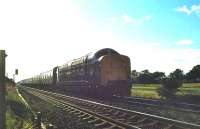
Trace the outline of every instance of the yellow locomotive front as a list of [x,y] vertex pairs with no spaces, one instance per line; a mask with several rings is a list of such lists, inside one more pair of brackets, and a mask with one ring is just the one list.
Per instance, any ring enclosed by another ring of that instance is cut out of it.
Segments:
[[108,94],[123,96],[128,96],[130,95],[131,85],[131,76],[130,78],[131,70],[130,61],[129,57],[123,55],[117,54],[113,54],[115,55],[109,55],[103,56],[100,60],[100,85],[103,87],[105,92],[108,92]]

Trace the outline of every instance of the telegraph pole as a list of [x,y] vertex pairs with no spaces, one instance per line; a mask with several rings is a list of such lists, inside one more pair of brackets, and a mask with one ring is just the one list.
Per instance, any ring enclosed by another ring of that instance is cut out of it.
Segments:
[[0,50],[0,129],[6,129],[6,123],[5,125],[6,121],[6,107],[5,92],[5,56],[6,58],[5,50]]

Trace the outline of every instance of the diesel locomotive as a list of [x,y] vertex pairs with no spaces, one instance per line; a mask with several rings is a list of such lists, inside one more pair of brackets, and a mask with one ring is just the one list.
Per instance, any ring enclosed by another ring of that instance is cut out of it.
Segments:
[[54,67],[52,70],[40,74],[31,78],[20,81],[20,84],[27,86],[34,87],[42,89],[60,89],[66,92],[72,93],[76,93],[86,95],[99,96],[110,96],[114,95],[125,96],[129,96],[130,94],[132,84],[131,83],[131,69],[130,60],[128,56],[122,55],[118,53],[118,52],[114,50],[109,48],[105,48],[93,53],[90,53],[80,58],[70,61],[63,65]]

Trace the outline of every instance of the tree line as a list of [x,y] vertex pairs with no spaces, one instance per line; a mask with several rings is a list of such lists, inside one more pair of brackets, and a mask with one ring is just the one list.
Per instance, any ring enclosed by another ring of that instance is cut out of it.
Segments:
[[167,78],[172,78],[170,79],[178,80],[182,82],[189,83],[196,83],[200,82],[200,65],[195,65],[190,71],[185,74],[184,74],[183,70],[182,70],[178,68],[173,71],[167,76],[166,75],[164,72],[157,71],[152,73],[147,69],[140,72],[135,71],[137,70],[132,70],[131,72],[131,76],[133,83],[150,84],[155,83],[160,84],[164,80]]

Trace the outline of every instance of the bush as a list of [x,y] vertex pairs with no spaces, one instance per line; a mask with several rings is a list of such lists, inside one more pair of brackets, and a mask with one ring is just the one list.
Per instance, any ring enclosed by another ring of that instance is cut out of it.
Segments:
[[162,86],[160,88],[159,87],[157,91],[159,95],[160,96],[164,98],[174,98],[176,93],[178,90],[178,88],[182,86],[182,82],[181,80],[177,80],[172,78],[167,78],[162,81]]

